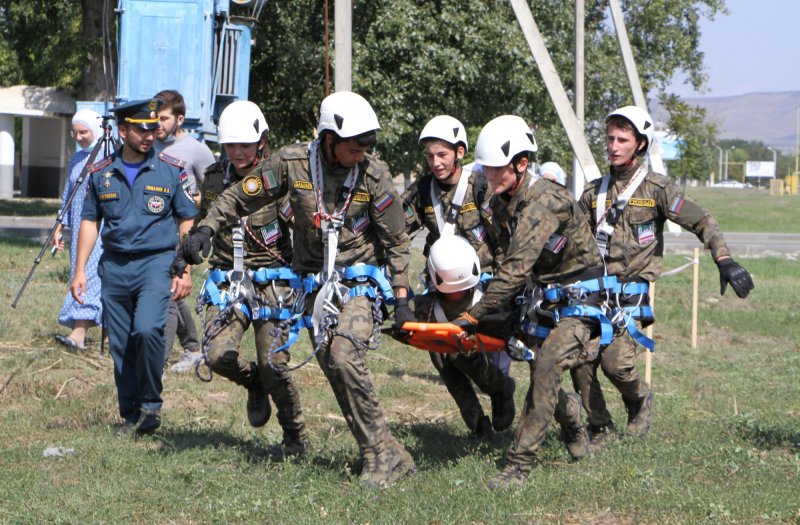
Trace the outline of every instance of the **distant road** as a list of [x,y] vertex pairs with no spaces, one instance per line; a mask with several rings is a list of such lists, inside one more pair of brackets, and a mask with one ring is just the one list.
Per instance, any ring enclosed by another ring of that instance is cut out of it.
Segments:
[[[738,233],[726,232],[724,235],[733,255],[737,257],[758,256],[795,256],[800,258],[800,234],[752,233]],[[55,222],[55,217],[22,217],[0,216],[0,235],[16,235],[43,242]],[[690,253],[694,247],[702,246],[695,236],[688,232],[682,231],[678,233],[665,233],[665,252],[670,253]],[[426,231],[418,232],[412,244],[420,250],[424,245]]]
[[[734,257],[779,256],[794,256],[800,258],[800,234],[750,233],[739,233],[725,232],[724,236]],[[703,247],[695,236],[685,230],[678,233],[665,232],[665,253],[691,253],[694,247]],[[424,245],[426,232],[420,232],[414,239],[413,245],[421,249]]]

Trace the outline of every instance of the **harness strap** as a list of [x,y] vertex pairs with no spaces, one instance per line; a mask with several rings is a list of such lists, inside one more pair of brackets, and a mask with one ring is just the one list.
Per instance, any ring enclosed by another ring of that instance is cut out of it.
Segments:
[[545,299],[551,302],[557,302],[563,299],[573,297],[577,291],[587,294],[607,290],[612,291],[616,291],[618,286],[616,276],[606,276],[578,282],[572,284],[545,289],[543,292]]
[[655,346],[655,342],[639,330],[634,320],[642,318],[653,318],[653,312],[650,306],[629,306],[616,309],[614,317],[620,316],[621,322],[624,322],[624,326],[628,333],[637,343],[646,348],[651,352],[654,352]]
[[[358,282],[363,282],[369,279],[379,289],[384,301],[390,304],[394,301],[393,289],[384,272],[381,268],[373,265],[361,264],[347,267],[343,270],[342,275],[343,280],[354,280]],[[365,287],[361,285],[351,288],[350,296],[354,297],[353,289]],[[371,299],[377,295],[373,288]]]
[[601,308],[593,306],[579,304],[577,305],[560,308],[557,312],[559,317],[584,317],[593,319],[599,322],[601,332],[600,345],[607,345],[611,343],[613,339],[613,325]]
[[433,206],[440,235],[442,236],[455,234],[455,228],[466,193],[469,180],[472,174],[472,170],[466,170],[462,168],[462,172],[459,181],[456,186],[456,190],[449,209],[443,215],[442,204],[437,197],[435,189],[438,184],[437,180],[432,180],[430,186],[430,196]]
[[306,328],[312,328],[313,326],[311,316],[298,316],[294,319],[290,319],[290,326],[287,341],[283,345],[272,351],[274,354],[282,351],[286,351],[297,341],[301,329]]

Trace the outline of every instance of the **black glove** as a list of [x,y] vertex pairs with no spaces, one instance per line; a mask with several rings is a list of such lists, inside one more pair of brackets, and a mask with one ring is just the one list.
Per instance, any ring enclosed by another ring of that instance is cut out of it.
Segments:
[[188,263],[184,259],[180,250],[170,266],[170,274],[172,278],[177,277],[179,278],[183,276],[186,270]]
[[742,298],[746,298],[750,291],[754,289],[754,284],[748,271],[743,267],[730,258],[726,258],[717,262],[718,267],[720,274],[720,294],[724,295],[729,282],[738,297]]
[[213,236],[213,231],[208,226],[203,226],[194,229],[181,242],[181,251],[185,260],[192,264],[201,264],[208,255],[211,247],[211,239]]
[[415,317],[409,306],[408,298],[404,297],[405,298],[397,298],[395,303],[394,316],[394,323],[393,327],[396,332],[401,332],[403,325],[407,322],[411,322],[415,321]]
[[466,332],[467,334],[472,335],[476,333],[478,325],[478,320],[468,313],[466,313],[451,322]]

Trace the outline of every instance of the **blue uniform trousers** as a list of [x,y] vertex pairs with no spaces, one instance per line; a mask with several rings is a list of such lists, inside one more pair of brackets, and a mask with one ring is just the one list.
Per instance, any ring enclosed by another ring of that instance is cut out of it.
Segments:
[[161,409],[162,376],[165,348],[164,330],[167,316],[171,282],[169,267],[175,255],[173,249],[168,251],[127,254],[105,251],[101,259],[98,270],[101,280],[101,293],[106,325],[108,329],[110,354],[113,359],[120,415],[129,422],[137,422],[141,409]]

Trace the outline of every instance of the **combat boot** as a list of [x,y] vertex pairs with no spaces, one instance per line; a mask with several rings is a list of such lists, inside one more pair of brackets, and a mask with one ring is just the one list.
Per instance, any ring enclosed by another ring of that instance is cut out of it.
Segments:
[[271,405],[270,405],[267,392],[259,376],[256,375],[253,382],[248,386],[247,413],[249,424],[256,428],[263,427],[267,422],[271,414]]
[[309,447],[309,443],[305,433],[293,432],[285,431],[283,439],[280,446],[281,453],[283,458],[294,457],[303,458]]
[[160,409],[141,409],[139,419],[135,422],[127,422],[118,429],[117,434],[118,437],[132,437],[154,433],[161,426],[161,413]]
[[609,420],[605,425],[589,425],[587,429],[590,441],[589,447],[590,453],[595,454],[600,452],[606,448],[616,437],[616,428],[612,421]]
[[561,426],[561,431],[560,436],[566,447],[573,461],[578,461],[582,459],[590,453],[589,446],[590,440],[582,419],[582,405],[580,396],[576,393],[572,392],[567,394],[567,401],[566,406],[559,418],[559,422]]
[[495,431],[499,432],[505,430],[510,427],[513,422],[515,415],[515,405],[514,401],[515,383],[513,378],[507,377],[506,385],[503,390],[490,396],[491,400],[492,418],[492,425]]
[[649,431],[652,421],[653,393],[650,392],[642,399],[630,401],[625,399],[623,400],[628,414],[627,432],[636,437],[642,438],[646,436]]
[[473,430],[472,428],[468,437],[471,439],[478,439],[489,438],[493,434],[492,425],[487,415],[482,415],[479,419]]
[[412,457],[400,444],[396,442],[388,446],[384,443],[364,449],[362,455],[363,463],[360,478],[366,488],[386,488],[402,477],[416,473],[416,467]]
[[509,462],[504,468],[501,473],[487,481],[487,486],[488,490],[505,489],[516,486],[522,486],[530,474],[532,468],[532,464],[525,464]]

